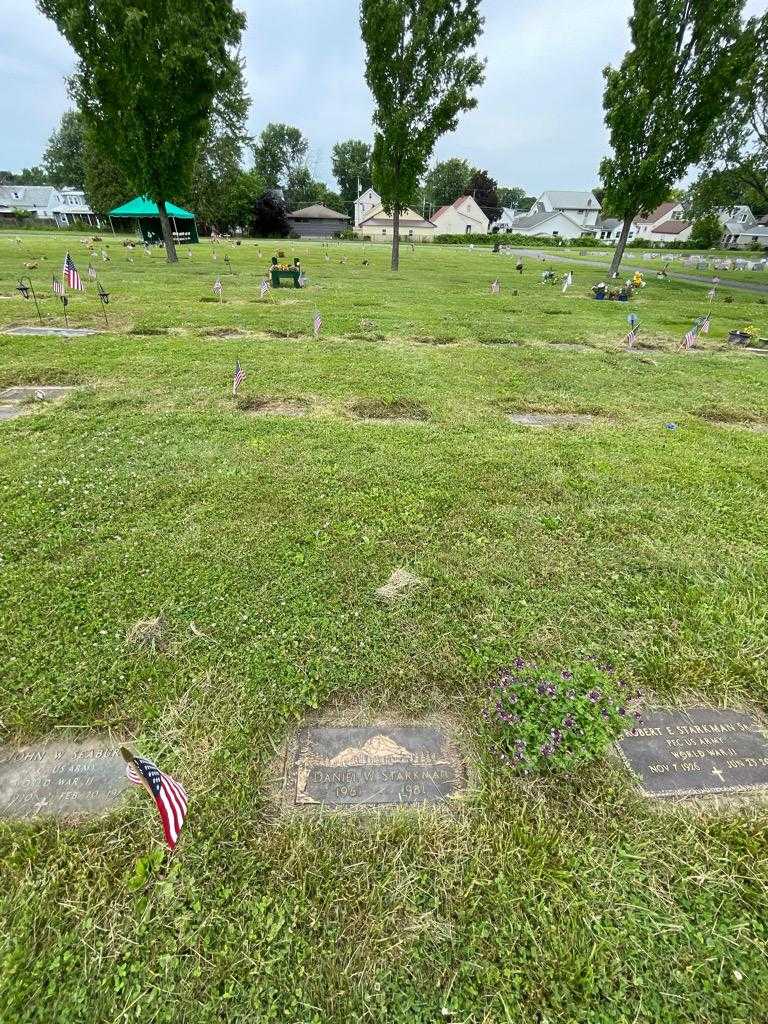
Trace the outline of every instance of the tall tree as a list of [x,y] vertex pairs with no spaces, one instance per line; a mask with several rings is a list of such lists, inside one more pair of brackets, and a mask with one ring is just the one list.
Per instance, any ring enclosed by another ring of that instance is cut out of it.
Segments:
[[251,233],[257,237],[287,237],[290,233],[291,228],[287,216],[287,210],[285,202],[279,190],[268,190],[256,200],[253,208],[250,227]]
[[253,148],[255,168],[264,180],[268,189],[285,188],[291,173],[305,162],[309,146],[308,141],[298,128],[280,123],[270,123],[265,126]]
[[366,80],[376,102],[374,121],[376,129],[372,160],[373,183],[393,221],[392,270],[399,268],[399,216],[416,189],[438,137],[457,126],[459,113],[477,105],[470,91],[483,82],[484,62],[473,52],[484,22],[479,13],[480,0],[361,0],[360,13],[361,32],[366,48]]
[[362,140],[350,139],[335,144],[332,150],[332,171],[337,182],[342,200],[347,204],[353,203],[357,196],[368,189],[372,185],[371,168],[372,147]]
[[85,190],[91,208],[98,214],[106,214],[114,207],[121,205],[132,198],[135,193],[121,168],[97,145],[92,127],[85,130],[84,143]]
[[497,189],[497,182],[488,175],[487,171],[477,170],[471,178],[467,186],[468,192],[475,200],[490,221],[496,220],[500,214],[500,204]]
[[239,56],[234,58],[214,98],[209,126],[196,160],[189,193],[186,197],[205,227],[215,226],[222,230],[244,222],[238,221],[232,200],[240,212],[243,205],[238,197],[244,187],[254,200],[265,188],[263,180],[257,173],[250,186],[243,178],[242,161],[244,147],[251,142],[246,125],[250,102],[246,92],[243,62]]
[[624,221],[611,266],[611,274],[618,272],[631,224],[639,212],[653,210],[691,166],[701,159],[718,118],[730,104],[739,75],[742,46],[741,15],[745,0],[634,0],[634,12],[629,22],[633,47],[618,69],[606,67],[604,103],[613,156],[602,160],[600,172],[605,190],[605,205]]
[[439,162],[427,173],[424,185],[424,191],[428,204],[434,209],[451,204],[458,198],[466,193],[469,182],[476,170],[464,158],[451,158]]
[[233,66],[230,48],[237,46],[246,20],[234,9],[232,0],[208,0],[203,4],[191,4],[184,0],[98,0],[36,0],[40,10],[54,21],[79,57],[76,73],[70,80],[70,90],[93,133],[96,144],[119,167],[132,187],[157,202],[168,261],[178,261],[165,202],[188,191],[196,157],[207,132],[214,98]]
[[768,12],[758,21],[749,22],[746,34],[753,33],[754,43],[751,54],[737,83],[738,87],[733,103],[719,120],[712,144],[704,155],[702,174],[691,190],[690,203],[694,214],[703,216],[719,208],[739,204],[749,205],[757,215],[768,211]]
[[519,209],[522,202],[526,196],[526,190],[520,187],[511,187],[499,186],[497,189],[498,202],[501,207]]
[[42,185],[46,184],[46,173],[44,168],[37,165],[31,168],[25,168],[20,172],[13,172],[4,170],[0,170],[0,184],[38,185]]
[[70,186],[81,189],[85,186],[85,123],[79,111],[71,110],[63,114],[58,128],[51,136],[43,156],[43,164],[49,182],[56,187]]

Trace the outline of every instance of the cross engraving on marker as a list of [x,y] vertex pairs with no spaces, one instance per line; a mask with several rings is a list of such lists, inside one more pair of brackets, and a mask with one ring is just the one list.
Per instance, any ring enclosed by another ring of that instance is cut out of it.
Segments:
[[721,771],[717,768],[713,768],[712,770],[712,774],[718,776],[721,781],[724,782],[724,777]]

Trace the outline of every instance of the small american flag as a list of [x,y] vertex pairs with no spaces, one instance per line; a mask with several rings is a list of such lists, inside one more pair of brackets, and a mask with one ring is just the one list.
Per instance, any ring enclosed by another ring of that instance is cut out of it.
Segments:
[[125,748],[121,748],[121,752],[126,762],[126,773],[130,782],[148,789],[153,797],[160,816],[166,841],[170,849],[174,850],[187,813],[188,797],[183,787],[170,776],[160,771],[152,761],[133,754]]
[[63,268],[63,275],[70,289],[84,291],[85,289],[79,274],[76,269],[69,252],[67,252],[65,258]]
[[97,273],[94,267],[89,263],[88,266],[88,278],[95,281],[97,277]]
[[64,287],[62,282],[53,274],[52,281],[52,288],[54,295],[60,296],[64,295]]
[[490,289],[492,294],[500,294],[500,284],[497,278],[491,284]]
[[687,350],[693,348],[698,334],[698,324],[692,327],[685,335],[680,347],[685,347]]
[[260,286],[260,298],[264,298],[267,294],[269,290],[269,282],[265,279],[263,279]]
[[710,326],[711,319],[709,313],[700,319],[698,329],[699,333],[704,334],[708,334]]
[[313,324],[313,328],[315,339],[319,336],[323,323],[322,318],[319,312],[316,312],[314,317]]
[[639,334],[640,324],[639,320],[632,324],[630,331],[626,335],[627,348],[632,349]]
[[221,297],[223,291],[223,287],[219,276],[217,276],[213,288],[214,293],[220,297]]
[[235,396],[240,385],[245,378],[245,373],[237,359],[233,381],[233,396]]
[[716,288],[714,287],[707,292],[707,296],[710,301],[710,302],[715,300],[716,296]]
[[567,290],[573,283],[573,275],[570,270],[565,277],[563,285],[562,291],[563,295]]

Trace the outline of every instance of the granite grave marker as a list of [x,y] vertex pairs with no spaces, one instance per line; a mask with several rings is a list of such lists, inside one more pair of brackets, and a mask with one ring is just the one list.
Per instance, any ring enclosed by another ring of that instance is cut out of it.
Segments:
[[641,786],[647,795],[657,797],[687,796],[711,793],[726,793],[768,788],[768,734],[760,722],[747,712],[703,707],[684,709],[655,709],[643,712],[643,719],[634,736],[627,732],[617,743],[619,753],[629,768],[639,776]]
[[420,725],[376,725],[363,726],[310,725],[299,731],[294,747],[289,752],[285,784],[286,803],[297,806],[355,807],[377,805],[413,805],[438,803],[465,787],[464,770],[457,752],[444,731],[436,727]]
[[130,785],[125,774],[125,765],[117,745],[99,739],[81,743],[61,742],[43,743],[13,748],[0,746],[0,817],[21,819],[47,815],[63,818],[100,813],[114,806]]

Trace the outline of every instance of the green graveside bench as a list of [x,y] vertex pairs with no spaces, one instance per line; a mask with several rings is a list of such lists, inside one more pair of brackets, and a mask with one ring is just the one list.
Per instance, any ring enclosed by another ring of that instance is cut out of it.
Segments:
[[277,288],[281,287],[281,280],[286,279],[292,280],[294,288],[301,288],[300,279],[302,272],[298,259],[294,259],[294,266],[289,269],[278,269],[277,262],[277,258],[273,256],[270,270],[272,287]]

